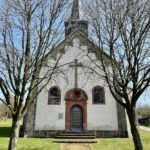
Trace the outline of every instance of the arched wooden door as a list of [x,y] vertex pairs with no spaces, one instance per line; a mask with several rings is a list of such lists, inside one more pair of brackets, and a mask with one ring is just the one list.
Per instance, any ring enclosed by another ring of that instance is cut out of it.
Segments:
[[64,128],[68,131],[81,131],[81,132],[86,130],[87,128],[87,100],[88,98],[86,92],[81,89],[73,89],[69,90],[66,94],[65,98],[66,102],[66,124],[65,122],[66,128]]
[[77,105],[73,106],[72,106],[70,114],[70,127],[71,131],[82,131],[83,129],[83,111],[81,107]]

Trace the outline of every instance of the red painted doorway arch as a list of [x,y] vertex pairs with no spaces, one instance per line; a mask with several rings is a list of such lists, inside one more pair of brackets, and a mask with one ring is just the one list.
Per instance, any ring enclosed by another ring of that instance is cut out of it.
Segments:
[[83,122],[82,126],[82,130],[85,131],[87,128],[87,100],[88,98],[86,92],[81,89],[73,89],[69,90],[66,94],[65,98],[66,102],[66,120],[65,124],[67,132],[68,131],[73,131],[73,128],[71,126],[71,121],[72,119],[71,116],[72,118],[71,113],[71,109],[75,106],[79,106],[82,110],[82,124]]

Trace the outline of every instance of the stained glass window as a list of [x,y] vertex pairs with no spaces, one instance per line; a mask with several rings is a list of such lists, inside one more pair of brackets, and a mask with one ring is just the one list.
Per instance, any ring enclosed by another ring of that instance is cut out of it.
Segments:
[[104,89],[102,87],[98,86],[97,86],[93,88],[93,103],[96,104],[104,103]]
[[60,89],[57,87],[52,87],[51,89],[50,87],[49,93],[49,97],[48,104],[54,105],[52,104],[56,105],[54,104],[60,104]]

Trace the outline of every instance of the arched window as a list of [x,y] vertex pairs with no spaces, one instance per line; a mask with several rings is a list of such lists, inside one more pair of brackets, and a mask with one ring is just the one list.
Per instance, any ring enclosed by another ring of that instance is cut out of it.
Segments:
[[53,87],[51,87],[49,91],[49,95],[48,102],[49,105],[59,105],[61,101],[61,93],[59,88],[55,86]]
[[105,103],[105,99],[104,88],[100,86],[95,86],[97,87],[94,87],[92,91],[93,99],[93,104],[104,104]]

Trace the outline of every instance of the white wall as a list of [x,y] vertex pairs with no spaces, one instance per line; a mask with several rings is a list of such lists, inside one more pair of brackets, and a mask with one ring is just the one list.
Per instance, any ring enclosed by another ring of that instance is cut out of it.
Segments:
[[[88,96],[87,107],[87,126],[88,130],[118,130],[117,111],[116,107],[116,103],[104,81],[98,76],[96,74],[90,73],[90,70],[85,67],[84,68],[82,67],[83,68],[78,68],[78,87],[82,89],[86,92]],[[67,91],[73,88],[74,88],[74,69],[67,65],[62,68],[62,70],[65,74],[65,76],[64,77],[61,73],[59,76],[55,77],[55,80],[52,80],[47,86],[39,95],[37,101],[36,115],[35,128],[37,130],[64,130],[65,128],[65,95]],[[73,43],[73,47],[71,46],[66,46],[66,51],[62,58],[61,59],[60,64],[65,64],[71,62],[73,62],[75,58],[76,59],[84,65],[91,67],[94,69],[96,69],[87,56],[87,48],[88,47],[84,46],[79,47],[80,43],[80,40],[74,38]],[[56,85],[61,89],[61,105],[47,105],[48,101],[48,91],[50,87]],[[105,104],[93,105],[92,102],[92,88],[97,85],[99,85],[104,87],[105,93]],[[60,113],[64,114],[63,115],[63,119],[58,119],[58,114]],[[91,56],[95,57],[92,53]],[[42,75],[44,73],[41,73],[41,77]],[[45,70],[46,68],[42,69]]]

